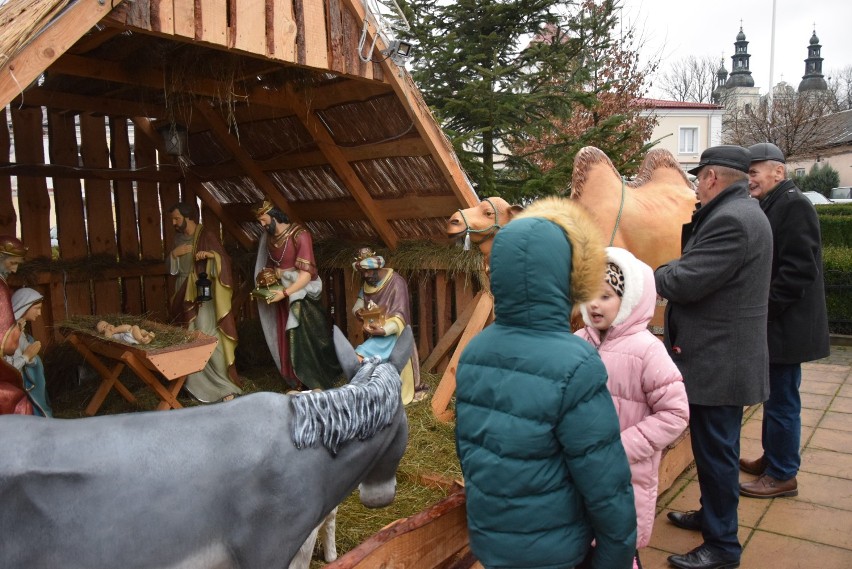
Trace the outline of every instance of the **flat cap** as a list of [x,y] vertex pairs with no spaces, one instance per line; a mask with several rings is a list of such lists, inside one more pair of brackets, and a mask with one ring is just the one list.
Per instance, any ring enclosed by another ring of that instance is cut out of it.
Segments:
[[751,162],[757,162],[770,160],[782,163],[786,163],[783,153],[777,146],[771,143],[759,143],[751,146],[748,149],[751,156]]
[[699,164],[687,172],[695,176],[701,168],[710,165],[717,165],[732,168],[747,173],[752,159],[749,151],[742,147],[734,145],[721,145],[708,148],[702,152]]

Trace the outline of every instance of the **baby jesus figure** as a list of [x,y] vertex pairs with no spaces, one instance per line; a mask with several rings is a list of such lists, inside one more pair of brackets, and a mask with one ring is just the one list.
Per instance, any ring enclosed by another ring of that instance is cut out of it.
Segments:
[[125,324],[113,325],[103,320],[98,322],[95,328],[97,332],[109,339],[114,339],[122,341],[129,344],[149,344],[155,337],[154,333],[143,329],[136,325]]

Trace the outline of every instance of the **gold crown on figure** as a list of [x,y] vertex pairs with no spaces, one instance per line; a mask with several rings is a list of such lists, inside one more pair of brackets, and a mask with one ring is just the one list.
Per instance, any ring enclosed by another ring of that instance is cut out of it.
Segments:
[[255,216],[255,217],[259,217],[264,214],[268,213],[269,211],[275,207],[273,203],[268,200],[264,200],[260,205],[256,207],[252,210]]
[[0,237],[0,254],[4,254],[10,256],[21,257],[25,257],[28,251],[28,249],[20,240],[13,236],[4,235]]
[[368,247],[362,247],[357,250],[354,258],[356,262],[362,261],[368,258],[375,257],[376,255],[375,251]]

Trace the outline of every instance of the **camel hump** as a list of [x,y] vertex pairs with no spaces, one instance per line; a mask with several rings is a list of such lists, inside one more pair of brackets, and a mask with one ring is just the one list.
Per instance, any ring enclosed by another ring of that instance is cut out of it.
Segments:
[[579,199],[587,186],[603,181],[622,180],[620,175],[607,155],[597,147],[585,146],[575,155],[570,198]]
[[658,183],[665,183],[690,187],[688,179],[675,158],[670,151],[663,149],[654,149],[648,152],[640,167],[636,178],[628,184],[631,187],[638,188],[646,184],[651,181]]

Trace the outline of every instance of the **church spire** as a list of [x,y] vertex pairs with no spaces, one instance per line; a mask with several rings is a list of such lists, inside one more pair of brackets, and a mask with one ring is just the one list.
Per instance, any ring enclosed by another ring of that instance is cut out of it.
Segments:
[[732,69],[729,77],[726,83],[726,87],[754,87],[754,80],[749,69],[749,62],[750,56],[747,49],[748,43],[741,24],[740,30],[736,37],[735,47],[735,51],[732,57]]
[[818,38],[814,29],[808,48],[808,57],[805,61],[805,73],[799,85],[798,92],[811,91],[824,91],[828,89],[827,84],[822,73],[822,65],[823,59],[820,54],[821,46]]

